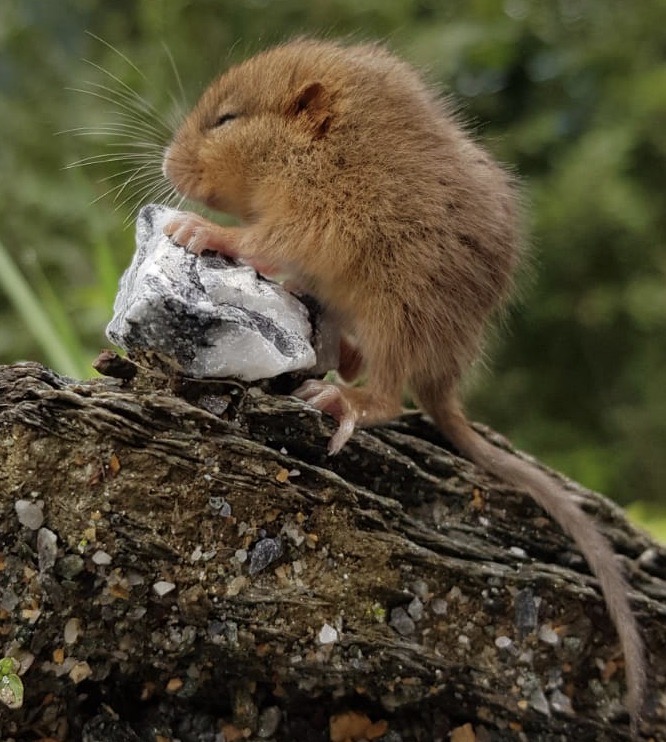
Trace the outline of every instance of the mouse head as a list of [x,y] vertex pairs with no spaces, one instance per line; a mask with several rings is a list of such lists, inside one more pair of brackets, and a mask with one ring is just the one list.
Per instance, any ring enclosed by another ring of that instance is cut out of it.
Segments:
[[246,220],[252,220],[261,209],[261,200],[270,196],[284,171],[296,167],[312,154],[313,144],[325,137],[334,118],[332,92],[317,76],[315,67],[308,65],[301,50],[285,45],[260,54],[231,69],[210,85],[176,133],[165,154],[163,172],[181,194],[204,203],[213,208],[234,214]]

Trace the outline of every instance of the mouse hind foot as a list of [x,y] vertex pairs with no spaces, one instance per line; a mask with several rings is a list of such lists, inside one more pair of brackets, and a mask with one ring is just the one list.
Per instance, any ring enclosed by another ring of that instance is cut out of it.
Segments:
[[371,389],[346,387],[321,380],[308,380],[295,391],[294,395],[317,409],[330,415],[338,422],[338,428],[329,441],[328,451],[332,455],[337,454],[345,445],[353,433],[357,425],[363,427],[390,420],[401,412],[400,399],[392,395],[375,393]]

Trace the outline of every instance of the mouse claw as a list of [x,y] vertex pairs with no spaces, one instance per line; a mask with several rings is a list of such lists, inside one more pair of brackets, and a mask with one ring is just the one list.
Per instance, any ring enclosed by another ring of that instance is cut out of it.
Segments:
[[176,244],[183,247],[189,252],[199,255],[207,248],[207,237],[209,231],[203,222],[192,215],[184,214],[174,218],[166,224],[163,231]]
[[173,242],[180,246],[185,248],[188,252],[192,252],[200,255],[204,248],[200,227],[186,216],[176,217],[166,224],[163,231]]
[[163,231],[174,243],[183,247],[189,252],[200,256],[206,250],[219,252],[230,257],[235,257],[227,242],[221,238],[221,229],[197,214],[186,212],[174,217],[164,226]]
[[308,380],[292,394],[315,408],[332,416],[338,423],[338,429],[330,439],[328,447],[329,455],[335,455],[344,447],[354,431],[358,415],[352,404],[346,397],[342,388],[334,384],[318,380]]

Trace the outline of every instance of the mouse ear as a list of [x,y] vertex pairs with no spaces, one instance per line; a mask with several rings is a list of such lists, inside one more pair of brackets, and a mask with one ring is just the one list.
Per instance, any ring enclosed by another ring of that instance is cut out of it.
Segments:
[[299,90],[287,109],[287,115],[307,122],[317,139],[324,136],[328,130],[332,119],[332,113],[330,103],[330,97],[322,84],[318,82],[313,82],[305,85]]

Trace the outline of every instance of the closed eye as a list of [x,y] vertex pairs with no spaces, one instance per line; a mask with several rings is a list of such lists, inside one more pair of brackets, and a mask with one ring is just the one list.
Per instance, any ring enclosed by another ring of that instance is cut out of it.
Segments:
[[214,123],[212,128],[216,128],[221,126],[238,117],[238,115],[234,113],[226,113],[217,118]]

